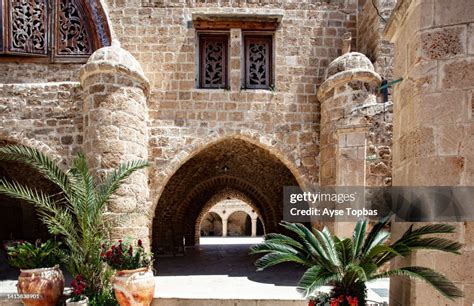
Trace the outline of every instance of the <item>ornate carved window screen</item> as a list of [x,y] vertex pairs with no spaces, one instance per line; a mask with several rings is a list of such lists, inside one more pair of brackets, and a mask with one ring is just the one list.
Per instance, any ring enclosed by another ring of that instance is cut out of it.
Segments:
[[244,87],[250,89],[270,89],[273,83],[273,61],[272,57],[273,51],[273,40],[271,35],[244,35],[244,58],[245,62],[244,69]]
[[199,34],[199,84],[200,88],[224,89],[228,87],[228,52],[229,36],[226,34]]
[[88,9],[83,0],[1,0],[0,13],[1,27],[0,36],[0,59],[15,56],[19,56],[40,61],[69,62],[85,62],[94,51],[105,43],[109,43],[103,34],[100,39],[90,21],[98,14],[94,0],[88,5],[93,8],[93,12]]

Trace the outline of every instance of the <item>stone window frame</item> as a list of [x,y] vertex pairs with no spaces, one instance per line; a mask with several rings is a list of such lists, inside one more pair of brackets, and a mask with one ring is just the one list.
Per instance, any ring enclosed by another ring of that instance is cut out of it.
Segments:
[[[242,82],[241,87],[246,90],[272,90],[275,85],[275,72],[276,68],[275,61],[276,56],[275,51],[275,31],[242,31],[241,56],[241,78]],[[255,85],[249,84],[249,70],[248,51],[247,46],[249,41],[257,41],[260,40],[267,41],[269,44],[269,50],[268,54],[269,58],[267,70],[267,79],[266,84],[262,85]]]
[[[44,20],[43,27],[44,31],[42,34],[44,42],[43,50],[36,50],[34,51],[15,49],[12,42],[13,40],[12,17],[13,12],[11,0],[0,0],[0,62],[21,62],[44,63],[85,63],[93,52],[101,47],[110,45],[111,41],[111,36],[106,16],[97,0],[71,0],[70,4],[74,6],[75,11],[78,15],[74,16],[75,27],[80,21],[85,36],[88,41],[89,50],[82,52],[61,52],[60,48],[62,40],[60,39],[61,15],[60,10],[61,0],[44,0],[44,11],[42,12]],[[70,44],[66,44],[68,49]]]
[[[196,65],[196,89],[220,90],[218,89],[228,90],[230,87],[230,31],[196,31]],[[226,47],[224,51],[224,60],[223,60],[225,64],[223,68],[224,80],[224,85],[220,86],[207,86],[204,84],[203,73],[204,67],[203,65],[204,51],[202,47],[202,41],[208,39],[213,39],[215,38],[225,39],[227,42]]]

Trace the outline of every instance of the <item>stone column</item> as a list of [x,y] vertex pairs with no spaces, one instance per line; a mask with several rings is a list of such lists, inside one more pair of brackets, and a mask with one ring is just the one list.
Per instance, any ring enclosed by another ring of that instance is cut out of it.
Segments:
[[222,237],[227,237],[228,227],[228,219],[222,219]]
[[[147,97],[149,90],[149,84],[139,64],[131,54],[120,47],[118,43],[114,42],[111,47],[104,47],[95,52],[81,69],[80,80],[84,93],[84,150],[89,164],[97,176],[103,176],[121,163],[134,160],[144,160],[148,159],[147,144]],[[143,240],[145,245],[149,245],[149,229],[150,221],[147,212],[148,183],[147,170],[143,170],[133,174],[122,186],[108,204],[106,216],[111,223],[112,230],[110,238],[115,239],[130,237]]]
[[[395,45],[394,78],[403,77],[403,81],[393,89],[394,119],[393,185],[402,186],[474,186],[474,123],[473,119],[474,61],[474,2],[470,0],[403,0],[398,3],[385,30],[385,36]],[[465,298],[454,301],[448,300],[424,283],[393,278],[390,283],[390,305],[458,305],[471,306],[474,302],[474,267],[472,263],[474,256],[474,222],[454,223],[457,228],[457,234],[447,237],[463,243],[462,257],[441,252],[419,251],[407,258],[392,263],[393,267],[409,265],[420,265],[429,267],[444,274],[464,291]],[[403,223],[392,223],[392,239],[398,238],[410,224]]]
[[229,84],[232,90],[239,90],[242,84],[241,79],[241,72],[242,74],[241,64],[243,61],[242,57],[244,52],[241,50],[242,38],[242,33],[241,29],[231,29],[230,32],[230,80]]
[[[320,186],[365,186],[366,153],[368,130],[372,123],[368,118],[383,110],[383,105],[377,103],[376,95],[381,78],[374,70],[372,63],[365,55],[353,51],[337,58],[328,66],[327,78],[318,91],[318,98],[321,104],[321,151]],[[350,222],[336,222],[333,229],[336,235],[350,236],[353,230],[354,224]]]
[[251,221],[251,237],[256,237],[257,235],[257,218],[252,218]]

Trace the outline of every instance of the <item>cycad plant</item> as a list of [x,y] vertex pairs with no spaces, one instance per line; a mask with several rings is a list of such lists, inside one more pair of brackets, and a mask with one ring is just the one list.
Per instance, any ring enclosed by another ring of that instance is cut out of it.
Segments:
[[[413,278],[425,281],[447,298],[452,299],[462,297],[463,293],[451,281],[441,274],[427,267],[413,266],[398,268],[383,272],[379,268],[398,256],[406,257],[415,250],[424,249],[437,250],[450,253],[460,254],[461,244],[444,238],[431,236],[435,234],[447,234],[455,232],[453,225],[439,224],[426,225],[415,229],[411,225],[401,238],[391,243],[387,243],[390,233],[384,229],[389,221],[389,216],[377,222],[366,236],[368,221],[359,221],[355,227],[352,238],[339,238],[333,234],[326,227],[321,231],[315,229],[311,230],[299,223],[282,222],[281,226],[295,234],[295,239],[285,235],[273,233],[266,235],[264,242],[251,248],[251,253],[255,254],[266,253],[255,262],[259,271],[271,266],[285,262],[295,262],[308,268],[300,280],[297,289],[307,298],[314,296],[319,287],[326,285],[334,286],[330,296],[336,299],[341,296],[358,298],[358,305],[365,305],[366,287],[365,283],[372,280],[394,276]],[[347,304],[344,299],[343,305]]]
[[0,193],[34,204],[39,215],[51,234],[61,238],[67,247],[65,265],[68,271],[74,276],[81,275],[87,284],[86,294],[92,297],[102,298],[108,288],[110,273],[101,260],[101,243],[108,238],[107,225],[103,217],[106,208],[106,204],[122,182],[134,172],[147,166],[147,161],[134,161],[122,164],[101,179],[93,177],[84,157],[81,153],[73,160],[70,169],[65,171],[50,158],[36,149],[24,146],[8,145],[0,148],[0,161],[10,161],[24,163],[37,171],[43,176],[59,187],[61,193],[53,195],[49,195],[40,190],[25,186],[15,181],[9,181],[4,178],[0,178]]

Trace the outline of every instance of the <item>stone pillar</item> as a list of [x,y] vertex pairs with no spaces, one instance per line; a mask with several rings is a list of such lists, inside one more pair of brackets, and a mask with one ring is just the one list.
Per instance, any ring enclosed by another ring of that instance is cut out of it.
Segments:
[[251,237],[256,237],[257,235],[257,218],[252,218],[251,221]]
[[222,237],[227,237],[228,231],[228,219],[226,218],[227,219],[222,219]]
[[[147,97],[149,89],[149,84],[139,64],[131,54],[120,47],[116,41],[111,46],[98,49],[81,69],[80,80],[84,93],[84,152],[91,167],[97,176],[101,176],[115,168],[121,163],[134,160],[144,160],[148,159],[147,144]],[[147,199],[148,195],[148,186],[147,169],[134,173],[122,186],[108,204],[106,218],[112,223],[111,239],[130,237],[143,240],[145,245],[149,245],[149,224]]]
[[[321,151],[320,186],[365,186],[367,134],[372,122],[368,118],[383,110],[383,105],[377,103],[376,95],[381,78],[374,70],[372,63],[365,55],[353,51],[336,58],[328,67],[327,78],[318,91],[318,98],[321,104]],[[350,222],[336,222],[333,229],[336,235],[351,236],[354,224]]]
[[[403,77],[403,81],[393,90],[394,108],[393,185],[404,186],[472,186],[474,182],[474,123],[472,113],[474,85],[474,2],[470,0],[404,0],[399,2],[385,30],[385,35],[395,45],[394,78]],[[453,281],[464,291],[465,298],[450,302],[424,283],[393,278],[390,283],[390,305],[460,305],[471,306],[474,302],[474,222],[455,223],[458,233],[448,237],[463,243],[462,256],[458,256],[439,252],[419,251],[408,258],[392,263],[393,267],[404,265],[424,265],[444,274]],[[408,223],[394,223],[391,228],[395,240],[407,229]]]
[[238,90],[242,86],[241,77],[242,70],[241,67],[241,63],[243,63],[243,58],[242,60],[243,52],[241,49],[242,39],[242,33],[241,29],[231,29],[230,32],[230,80],[229,84],[232,90]]

